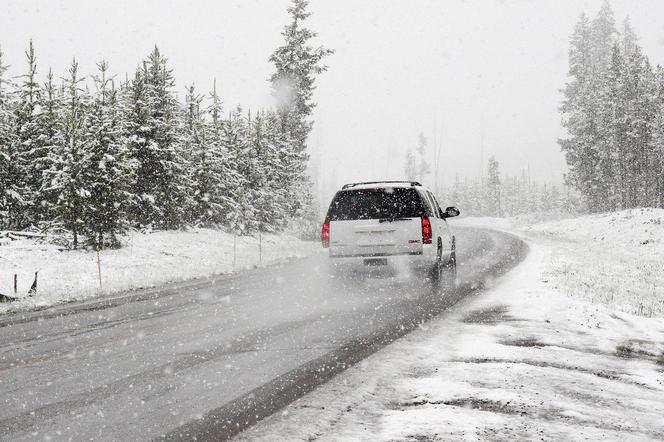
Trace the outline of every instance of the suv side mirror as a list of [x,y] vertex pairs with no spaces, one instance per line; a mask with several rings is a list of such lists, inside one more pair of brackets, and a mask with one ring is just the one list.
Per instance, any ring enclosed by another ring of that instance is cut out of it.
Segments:
[[460,215],[460,210],[455,207],[447,207],[442,215],[443,218],[448,218],[455,217]]

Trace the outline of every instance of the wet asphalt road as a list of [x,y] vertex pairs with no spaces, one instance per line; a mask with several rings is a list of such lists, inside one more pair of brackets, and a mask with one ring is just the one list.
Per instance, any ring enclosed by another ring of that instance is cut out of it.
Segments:
[[200,280],[81,304],[72,304],[38,312],[0,317],[0,440],[192,440],[223,440],[275,411],[455,303],[459,299],[481,289],[485,280],[506,272],[526,255],[526,246],[512,235],[486,230],[456,228],[460,286],[441,292],[417,274],[385,272],[374,275],[336,276],[328,269],[325,255],[237,275]]

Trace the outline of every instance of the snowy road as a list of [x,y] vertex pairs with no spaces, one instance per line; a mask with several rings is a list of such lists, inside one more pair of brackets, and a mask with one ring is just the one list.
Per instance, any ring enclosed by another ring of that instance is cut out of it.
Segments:
[[70,439],[143,440],[164,437],[168,439],[224,439],[280,408],[409,330],[469,293],[480,288],[484,280],[505,272],[526,254],[523,242],[507,234],[477,229],[456,229],[461,284],[455,293],[436,294],[415,276],[401,275],[354,279],[333,279],[327,274],[323,254],[314,258],[234,276],[177,285],[107,300],[0,318],[0,438],[12,440],[61,440]]

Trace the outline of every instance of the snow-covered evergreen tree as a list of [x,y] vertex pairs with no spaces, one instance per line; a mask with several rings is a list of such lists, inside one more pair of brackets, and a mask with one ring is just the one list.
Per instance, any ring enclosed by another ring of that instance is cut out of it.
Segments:
[[223,141],[229,166],[232,171],[233,176],[237,178],[236,185],[238,190],[235,195],[234,207],[227,217],[228,226],[232,231],[243,234],[255,231],[258,227],[257,223],[256,210],[253,200],[253,193],[249,191],[251,185],[250,180],[255,168],[256,157],[252,155],[252,148],[249,138],[249,124],[239,106],[230,113],[223,127]]
[[[292,210],[291,195],[298,190],[292,184],[297,184],[302,171],[292,170],[303,163],[298,159],[298,153],[292,151],[290,140],[280,131],[278,116],[272,112],[258,112],[251,123],[250,139],[253,153],[256,157],[256,168],[253,179],[254,183],[252,190],[256,204],[256,214],[258,222],[258,228],[262,231],[278,231],[284,227],[289,214]],[[310,203],[304,206],[309,207]]]
[[656,87],[655,76],[647,59],[638,45],[634,44],[631,53],[623,54],[626,60],[623,83],[626,90],[627,106],[625,114],[627,131],[626,136],[626,143],[618,150],[626,156],[629,162],[627,167],[628,177],[629,198],[625,198],[620,207],[648,206],[652,204],[651,192],[654,182],[651,169],[652,125],[656,111]]
[[544,201],[544,204],[548,204],[549,210],[559,213],[564,213],[565,209],[562,204],[561,195],[559,187],[555,184],[552,183],[550,193],[548,199]]
[[149,224],[159,213],[153,196],[147,192],[151,189],[149,182],[152,164],[157,162],[158,155],[155,148],[155,144],[151,142],[151,129],[149,125],[150,111],[145,74],[143,69],[138,69],[133,78],[123,89],[121,107],[125,124],[125,130],[124,137],[126,141],[127,154],[129,158],[128,164],[131,170],[131,181],[128,214],[128,220],[136,226],[144,226]]
[[136,74],[135,78],[130,87],[127,124],[129,141],[129,154],[135,165],[135,176],[131,191],[135,196],[129,211],[131,219],[137,226],[171,229],[182,227],[185,221],[187,208],[192,206],[186,160],[178,132],[181,126],[179,106],[172,90],[174,85],[172,72],[166,65],[167,61],[156,46]]
[[300,150],[306,150],[306,139],[312,127],[312,123],[309,119],[316,105],[313,101],[313,93],[315,89],[315,79],[317,75],[325,71],[328,67],[320,62],[334,51],[320,46],[315,48],[309,43],[317,34],[304,26],[304,22],[311,14],[307,12],[308,0],[294,0],[288,10],[291,20],[282,32],[284,44],[276,49],[268,60],[275,65],[275,71],[270,78],[274,95],[277,100],[277,108],[285,128],[290,131],[293,139]]
[[41,187],[43,172],[48,167],[47,158],[47,149],[43,146],[38,122],[40,110],[39,104],[41,89],[36,77],[37,65],[33,43],[30,41],[26,54],[28,65],[28,70],[21,78],[17,93],[18,97],[15,109],[15,128],[17,132],[15,141],[16,165],[18,174],[16,178],[23,203],[15,221],[16,228],[24,228],[39,221],[42,217],[43,213],[39,191]]
[[[224,159],[225,153],[223,142],[223,123],[221,119],[221,102],[217,94],[215,81],[215,86],[211,96],[212,104],[208,110],[202,108],[203,97],[195,92],[194,85],[187,88],[184,124],[183,142],[190,159],[193,191],[192,221],[197,224],[211,226],[223,224],[227,216],[232,209],[236,196],[235,184],[236,178],[229,169]],[[205,114],[209,114],[209,122],[205,118]]]
[[186,88],[185,105],[183,119],[183,132],[180,140],[187,155],[191,167],[188,172],[193,183],[193,204],[187,221],[199,224],[206,224],[211,211],[211,189],[214,185],[212,181],[214,174],[210,163],[206,128],[201,110],[202,96],[196,93],[195,86],[193,85]]
[[72,235],[71,245],[75,250],[79,244],[79,237],[85,230],[85,220],[86,206],[91,196],[90,189],[86,187],[89,181],[87,176],[88,170],[86,159],[86,149],[85,116],[89,100],[81,83],[85,80],[78,75],[78,62],[74,59],[69,69],[69,77],[65,80],[62,110],[62,145],[58,147],[59,154],[52,165],[54,171],[49,190],[57,194],[57,199],[54,209],[56,221]]
[[657,207],[664,207],[664,67],[658,66],[655,73],[655,81],[656,85],[655,94],[655,116],[651,122],[652,128],[652,141],[651,160],[652,168],[650,172],[653,178],[653,196],[652,194],[653,205]]
[[404,165],[404,174],[408,180],[422,182],[425,176],[430,173],[431,170],[430,165],[427,160],[427,149],[428,143],[427,139],[423,133],[420,133],[418,137],[418,143],[414,150],[411,149],[407,150]]
[[624,85],[625,60],[620,51],[618,44],[614,44],[610,62],[607,69],[593,82],[597,89],[594,113],[594,122],[597,128],[594,134],[593,145],[594,157],[596,161],[592,170],[594,199],[593,206],[600,211],[613,210],[619,206],[620,196],[615,181],[626,174],[620,174],[620,163],[627,165],[625,155],[630,151],[623,149],[626,144],[624,128],[627,123],[625,112],[628,99]]
[[42,180],[39,192],[44,216],[43,220],[47,225],[56,218],[59,193],[53,185],[53,180],[57,175],[57,166],[61,161],[62,149],[64,144],[63,137],[62,106],[62,95],[54,83],[54,76],[50,68],[41,92],[40,103],[41,113],[38,121],[42,145],[46,152],[45,166],[42,175]]
[[[288,133],[280,130],[279,117],[275,112],[268,112],[265,117],[265,129],[267,141],[267,148],[261,157],[262,163],[268,165],[269,171],[266,186],[274,191],[270,204],[273,204],[272,213],[275,218],[274,225],[277,229],[284,227],[291,214],[300,212],[299,217],[309,220],[314,219],[319,215],[315,212],[315,207],[312,201],[297,201],[291,196],[300,192],[302,187],[313,188],[309,180],[300,178],[305,174],[305,162],[303,158],[306,154],[296,149],[295,144]],[[304,195],[311,195],[307,191]]]
[[494,216],[501,216],[501,181],[499,167],[499,163],[492,155],[489,159],[487,173],[487,200],[489,213]]
[[638,46],[638,38],[632,27],[630,19],[628,15],[623,22],[622,30],[620,36],[620,48],[622,53],[628,58],[632,56],[636,51],[641,49]]
[[595,180],[595,167],[597,163],[597,152],[595,145],[597,126],[594,116],[596,108],[596,91],[593,80],[595,76],[593,50],[593,32],[588,18],[583,13],[579,18],[572,35],[569,53],[569,80],[563,91],[564,98],[561,108],[563,115],[562,123],[570,136],[559,141],[566,158],[569,170],[567,177],[568,182],[577,188],[586,195],[592,208],[597,206],[600,199],[596,191],[597,187]]
[[122,116],[118,104],[118,99],[113,80],[108,74],[108,62],[102,61],[97,64],[99,71],[94,77],[96,92],[87,112],[85,123],[85,135],[86,139],[84,163],[87,169],[85,176],[87,180],[85,186],[90,194],[84,209],[84,226],[89,242],[97,247],[119,246],[118,236],[124,232],[126,227],[125,215],[129,200],[130,172],[127,160],[128,155],[123,137],[124,127]]
[[417,163],[415,155],[411,148],[407,150],[404,165],[404,173],[407,179],[414,182],[417,178],[418,172]]
[[208,210],[206,217],[207,222],[211,225],[226,225],[234,216],[239,211],[238,204],[242,190],[240,186],[242,179],[237,169],[231,161],[227,144],[227,123],[223,118],[222,109],[222,102],[217,92],[215,79],[213,90],[210,95],[211,103],[207,111],[209,121],[206,125],[207,151],[207,159],[211,173],[210,178],[212,182],[207,186],[209,191]]
[[293,0],[288,10],[291,21],[281,32],[285,43],[274,50],[269,59],[274,65],[275,71],[270,78],[274,95],[277,101],[277,109],[282,133],[291,140],[294,151],[298,153],[302,165],[294,169],[302,171],[301,176],[293,182],[294,194],[291,217],[306,217],[313,223],[317,223],[317,216],[312,209],[313,198],[310,181],[305,172],[308,159],[306,152],[308,136],[313,126],[311,116],[316,105],[313,99],[316,77],[328,68],[321,61],[334,52],[321,46],[317,47],[311,46],[311,39],[316,37],[316,33],[304,26],[304,21],[311,15],[307,10],[308,0]]
[[423,181],[425,176],[430,173],[431,169],[430,165],[427,160],[427,153],[428,141],[424,134],[420,132],[418,139],[418,144],[416,150],[418,158],[417,159],[417,180]]
[[23,201],[21,195],[21,190],[18,184],[18,171],[16,165],[17,161],[16,142],[15,115],[13,111],[13,103],[11,97],[11,83],[6,77],[7,67],[4,63],[2,50],[0,48],[0,229],[16,227],[18,223],[17,214],[21,212]]
[[613,11],[608,0],[604,1],[597,15],[591,24],[590,29],[591,45],[592,49],[591,54],[591,63],[594,75],[596,75],[606,70],[610,62],[612,54],[612,49],[619,34],[616,29]]

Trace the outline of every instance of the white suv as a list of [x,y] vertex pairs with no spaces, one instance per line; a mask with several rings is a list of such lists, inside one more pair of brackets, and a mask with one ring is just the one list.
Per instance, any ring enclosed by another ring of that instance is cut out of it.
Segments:
[[323,247],[329,248],[329,256],[337,263],[354,262],[366,265],[386,265],[392,262],[403,261],[431,272],[433,281],[440,281],[445,267],[456,272],[455,240],[445,219],[459,215],[459,210],[453,207],[442,210],[432,192],[417,182],[403,181],[383,181],[347,184],[334,196],[322,228],[321,239]]

